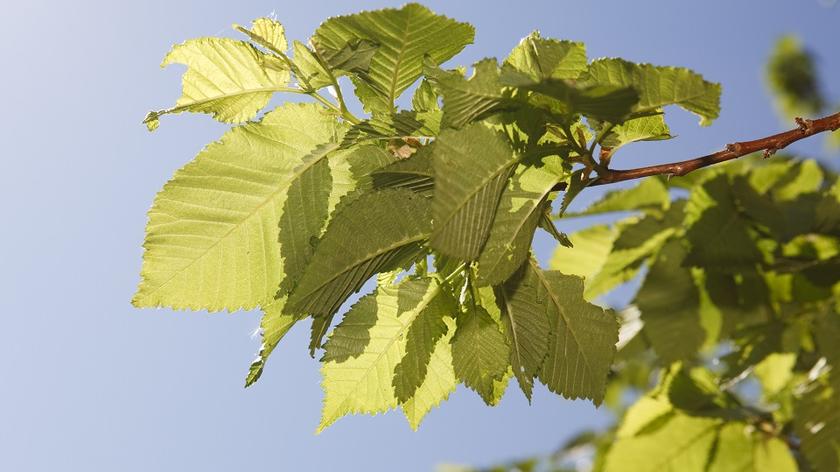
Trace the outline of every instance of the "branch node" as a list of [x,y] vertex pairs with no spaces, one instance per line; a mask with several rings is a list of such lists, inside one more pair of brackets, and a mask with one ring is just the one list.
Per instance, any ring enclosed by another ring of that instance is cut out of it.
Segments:
[[774,147],[770,148],[768,148],[764,150],[763,157],[765,159],[769,158],[777,152],[777,149]]
[[795,121],[799,128],[803,133],[807,133],[811,131],[813,126],[813,120],[808,119],[804,119],[801,117],[795,117]]
[[743,144],[735,142],[737,143],[726,144],[726,150],[733,153],[740,153]]

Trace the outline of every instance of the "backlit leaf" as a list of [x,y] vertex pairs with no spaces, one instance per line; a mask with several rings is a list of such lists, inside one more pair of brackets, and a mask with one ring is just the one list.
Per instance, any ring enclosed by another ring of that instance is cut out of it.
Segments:
[[[322,373],[325,396],[321,423],[318,428],[319,432],[346,414],[365,413],[374,414],[394,408],[399,404],[392,385],[394,370],[406,353],[406,336],[417,317],[439,293],[439,283],[432,279],[406,281],[397,285],[380,286],[375,292],[361,298],[350,310],[336,328],[325,345]],[[438,375],[441,369],[429,370],[426,377]],[[446,372],[438,382],[445,383],[446,377]]]
[[287,307],[290,312],[303,313],[324,317],[331,317],[345,300],[362,286],[375,273],[393,270],[419,257],[425,251],[419,244],[429,236],[431,219],[428,200],[410,191],[402,189],[376,191],[363,195],[345,206],[333,217],[310,262],[294,291],[290,294]]
[[353,40],[367,40],[379,46],[371,60],[369,70],[360,77],[368,91],[360,97],[368,109],[384,112],[391,111],[396,98],[420,77],[423,70],[424,57],[429,56],[435,63],[439,64],[451,58],[473,41],[474,29],[470,24],[457,22],[444,16],[437,15],[422,5],[411,3],[399,9],[390,8],[330,18],[319,26],[312,39],[315,46],[322,54],[329,55],[344,48],[347,43]]
[[508,279],[522,264],[528,256],[535,229],[546,209],[547,197],[554,187],[566,174],[559,162],[548,162],[541,166],[527,166],[520,164],[511,177],[507,186],[502,193],[488,238],[478,259],[478,282],[487,285],[497,285]]
[[468,387],[477,392],[487,404],[493,404],[495,400],[494,383],[502,379],[508,370],[509,362],[509,345],[497,322],[490,315],[484,307],[475,303],[467,303],[465,310],[458,314],[456,319],[457,328],[451,342],[452,346],[453,365],[456,376]]
[[479,122],[459,131],[451,130],[444,132],[434,144],[432,159],[435,178],[435,192],[433,201],[434,229],[431,239],[431,245],[442,253],[465,260],[476,260],[489,235],[500,197],[516,162],[513,151],[504,139],[491,129]]
[[288,84],[291,75],[279,59],[261,52],[247,42],[221,38],[202,38],[188,41],[175,46],[163,60],[162,67],[178,62],[188,67],[182,78],[182,95],[172,108],[149,113],[143,122],[156,127],[160,115],[187,111],[211,114],[217,120],[229,123],[239,123],[253,118],[259,110],[266,106],[274,92],[283,90]]
[[719,114],[721,89],[720,85],[706,81],[698,74],[686,68],[655,66],[648,64],[637,64],[620,59],[606,58],[591,62],[588,74],[588,82],[594,84],[624,86],[632,87],[639,92],[639,101],[633,111],[652,111],[667,105],[677,105],[701,117],[701,125],[709,125]]
[[157,197],[149,213],[141,284],[132,302],[139,307],[169,306],[178,309],[236,310],[240,308],[248,309],[271,302],[284,273],[278,241],[279,222],[289,185],[297,176],[304,159],[325,144],[338,141],[343,131],[332,115],[319,106],[308,104],[288,104],[269,113],[258,123],[251,123],[231,129],[217,142],[210,144],[191,162],[178,171]]

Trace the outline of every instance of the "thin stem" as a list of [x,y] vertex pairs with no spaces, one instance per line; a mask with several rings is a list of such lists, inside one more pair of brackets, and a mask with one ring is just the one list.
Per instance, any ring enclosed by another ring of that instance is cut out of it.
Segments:
[[361,121],[350,112],[347,107],[343,97],[342,91],[337,79],[330,68],[323,59],[317,49],[313,48],[315,56],[321,65],[324,71],[326,71],[335,91],[336,97],[343,117],[354,124],[359,124]]
[[[657,175],[682,176],[699,169],[731,160],[760,151],[764,151],[764,157],[769,157],[778,151],[799,140],[821,133],[840,129],[840,112],[821,118],[812,120],[796,118],[797,128],[755,140],[731,143],[727,145],[725,149],[711,154],[687,160],[670,163],[623,170],[605,169],[589,186],[603,185]],[[563,190],[559,186],[555,186],[554,190]]]
[[234,25],[234,29],[246,35],[252,40],[282,59],[290,70],[301,83],[304,87],[300,89],[300,93],[309,95],[329,108],[341,114],[342,117],[354,124],[360,123],[359,119],[349,112],[344,102],[342,94],[337,82],[329,67],[325,65],[317,51],[314,52],[317,58],[333,83],[338,103],[337,106],[317,92],[312,86],[307,77],[303,74],[286,53],[280,50],[260,36],[240,25]]
[[466,263],[461,263],[456,269],[445,278],[441,280],[441,284],[447,284],[452,281],[455,277],[459,276],[464,270],[466,266]]
[[577,152],[586,168],[590,170],[594,169],[599,175],[607,170],[595,161],[591,151],[587,150],[585,146],[585,142],[581,144],[573,132],[570,124],[563,124],[563,130],[567,139],[572,145],[573,149]]

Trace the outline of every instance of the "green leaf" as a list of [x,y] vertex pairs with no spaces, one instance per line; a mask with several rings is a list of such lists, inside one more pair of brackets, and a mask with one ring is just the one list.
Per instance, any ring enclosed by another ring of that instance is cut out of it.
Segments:
[[630,211],[649,211],[653,212],[666,210],[670,204],[670,196],[667,188],[659,178],[646,178],[634,187],[609,191],[599,200],[590,205],[586,210],[569,215],[569,217],[591,215],[613,212]]
[[573,246],[571,241],[566,233],[559,231],[553,221],[551,213],[551,202],[549,199],[544,206],[545,207],[540,218],[539,217],[538,227],[544,230],[562,246],[569,248]]
[[527,75],[535,82],[550,79],[576,79],[588,69],[585,45],[579,42],[563,41],[541,37],[539,32],[535,31],[521,40],[519,44],[513,49],[505,61],[505,66],[509,67],[520,73]]
[[607,455],[604,472],[622,472],[626,471],[643,472],[705,472],[710,457],[713,452],[718,430],[722,420],[677,414],[672,416],[663,424],[651,432],[620,438],[612,445]]
[[508,279],[522,264],[529,255],[532,239],[538,223],[546,209],[548,195],[556,184],[567,174],[559,159],[549,160],[540,167],[520,165],[515,170],[501,196],[487,240],[478,259],[478,273],[477,282],[483,285],[497,285]]
[[793,425],[795,433],[801,442],[801,451],[814,471],[831,471],[840,469],[840,412],[840,399],[835,388],[828,386],[811,385],[809,390],[796,401]]
[[[654,215],[648,215],[641,219],[631,218],[619,222],[612,231],[596,234],[595,247],[588,242],[584,242],[584,248],[590,247],[597,252],[589,253],[595,258],[587,262],[578,262],[583,255],[572,255],[558,249],[557,252],[569,259],[567,262],[558,264],[555,268],[566,268],[568,273],[584,276],[586,280],[585,296],[588,301],[606,293],[618,285],[628,281],[637,275],[643,264],[663,246],[674,234],[681,218],[682,204],[675,204],[661,219]],[[578,263],[582,264],[578,270],[569,266]],[[585,269],[588,273],[579,273]]]
[[560,208],[558,212],[557,218],[563,217],[572,202],[582,190],[586,188],[592,181],[588,178],[590,172],[585,169],[577,169],[569,176],[568,185],[562,199]]
[[547,354],[539,373],[539,379],[552,391],[570,399],[587,398],[599,405],[603,398],[607,374],[615,352],[615,345],[618,340],[618,322],[613,314],[585,301],[583,297],[583,280],[579,277],[562,274],[556,271],[542,271],[532,258],[525,269],[524,281],[518,285],[519,297],[530,297],[536,302],[545,306],[548,314],[551,331]]
[[429,64],[426,65],[426,74],[431,80],[433,85],[441,91],[443,98],[443,127],[461,128],[470,123],[493,112],[500,110],[508,103],[508,99],[503,95],[503,88],[499,81],[499,68],[495,59],[485,59],[474,64],[474,73],[468,80],[459,71],[443,71]]
[[510,361],[514,374],[524,394],[530,401],[533,388],[533,380],[538,373],[548,352],[548,346],[550,331],[550,323],[546,306],[539,298],[539,284],[530,265],[526,263],[520,275],[512,278],[502,286],[496,288],[496,298],[501,311],[501,317],[510,345]]
[[311,154],[303,159],[299,167],[294,170],[299,177],[292,181],[288,189],[279,224],[279,239],[285,275],[280,284],[278,295],[285,295],[293,289],[309,262],[314,252],[315,242],[320,235],[329,215],[329,200],[332,184],[332,179],[329,163],[324,157],[338,146],[334,142],[318,148]]
[[255,383],[262,375],[265,365],[269,357],[275,348],[286,334],[299,319],[299,316],[289,315],[283,311],[286,299],[282,298],[262,308],[263,316],[260,322],[260,328],[263,340],[257,358],[251,364],[246,380],[245,387],[248,387]]
[[351,127],[342,143],[342,147],[347,148],[359,143],[368,142],[384,141],[396,139],[411,138],[417,139],[434,137],[439,133],[440,127],[439,116],[425,114],[425,118],[431,118],[431,120],[424,119],[415,112],[401,111],[395,114],[380,114]]
[[[321,424],[318,428],[318,433],[345,414],[366,413],[375,414],[399,406],[392,384],[395,369],[406,352],[406,336],[417,317],[439,293],[439,282],[429,279],[407,281],[397,285],[386,285],[378,287],[376,291],[361,298],[348,312],[332,333],[325,345],[325,353],[322,363],[323,387],[325,394]],[[436,370],[428,372],[427,376],[437,375]]]
[[406,188],[431,197],[434,189],[434,173],[432,165],[432,146],[423,146],[413,155],[409,158],[397,161],[372,173],[374,188]]
[[580,83],[571,84],[564,80],[549,79],[536,83],[529,83],[530,79],[518,73],[512,74],[510,69],[503,69],[500,79],[501,83],[531,91],[554,100],[547,101],[531,98],[530,103],[549,112],[572,116],[576,114],[582,114],[588,117],[611,122],[620,122],[624,120],[639,100],[639,93],[631,87],[599,84],[593,85],[588,85]]
[[764,396],[771,397],[779,393],[789,382],[793,377],[793,370],[796,360],[796,355],[792,353],[773,353],[766,357],[763,361],[756,365],[753,371],[757,379],[761,382]]
[[[438,291],[426,304],[424,308],[414,308],[418,312],[408,331],[404,356],[396,367],[394,372],[393,385],[396,396],[400,403],[404,403],[416,394],[417,389],[421,387],[426,377],[429,362],[438,342],[448,331],[445,319],[456,315],[458,310],[458,303],[450,293],[442,288],[440,283],[435,282],[433,288]],[[401,307],[401,315],[406,310]]]
[[319,60],[313,51],[304,44],[296,40],[293,43],[293,60],[297,70],[296,71],[297,78],[304,87],[308,86],[315,90],[325,87],[332,84],[332,80],[329,72]]
[[706,470],[713,472],[797,472],[799,469],[788,447],[782,440],[759,432],[755,432],[754,427],[740,422],[732,422],[722,426],[718,435],[712,459]]
[[819,164],[813,160],[805,160],[794,165],[792,172],[788,174],[781,180],[773,191],[773,195],[776,200],[785,201],[793,200],[807,193],[817,192],[823,184],[824,176]]
[[420,114],[441,111],[438,101],[438,94],[434,87],[428,78],[423,78],[416,90],[412,98],[412,109]]
[[621,225],[610,252],[600,270],[587,281],[585,294],[588,300],[608,292],[618,285],[629,281],[638,274],[643,264],[649,260],[674,234],[676,230],[665,222],[659,220],[653,216],[647,216],[636,222],[628,221]]
[[422,75],[424,56],[428,56],[436,63],[442,63],[452,57],[473,41],[474,29],[471,25],[454,21],[444,16],[436,15],[424,6],[412,2],[399,9],[384,9],[330,18],[317,29],[312,39],[317,50],[326,57],[345,47],[348,42],[355,40],[368,40],[379,46],[371,60],[369,70],[359,77],[365,89],[359,96],[368,110],[391,112],[395,99]]
[[271,18],[263,17],[253,20],[249,36],[258,38],[260,42],[263,42],[275,50],[283,52],[288,49],[288,43],[286,39],[284,27],[277,21]]
[[728,368],[721,377],[723,382],[727,382],[740,376],[747,370],[760,363],[769,355],[775,352],[783,351],[782,340],[785,326],[782,322],[775,321],[746,327],[737,331],[730,337],[737,347],[734,351],[727,355],[722,357]]
[[228,131],[220,141],[210,144],[191,162],[179,170],[158,195],[150,211],[144,246],[145,250],[140,285],[132,303],[139,307],[169,306],[178,309],[207,309],[211,311],[248,309],[271,302],[284,273],[278,238],[278,224],[290,183],[295,179],[304,159],[324,144],[338,141],[343,131],[333,116],[320,106],[309,104],[288,104],[267,114],[260,122],[247,124]]
[[657,354],[666,363],[689,358],[695,355],[704,342],[705,334],[698,315],[699,307],[699,296],[689,269],[682,266],[686,254],[679,241],[672,240],[662,248],[655,262],[651,267],[634,301],[640,311],[644,325],[643,329]]
[[481,123],[476,123],[461,130],[446,130],[433,145],[432,155],[435,178],[435,193],[433,201],[434,231],[431,238],[432,246],[444,254],[467,261],[476,260],[489,235],[500,197],[506,186],[508,178],[516,163],[515,157],[509,144],[495,132]]
[[[837,340],[840,340],[840,313],[833,313],[829,312],[821,314],[817,319],[814,328],[819,349],[819,353],[825,358],[831,368],[829,376],[832,384],[836,389],[840,389],[840,345]],[[837,281],[837,271],[834,274],[834,280]]]
[[402,189],[376,191],[362,195],[342,208],[332,219],[309,264],[294,291],[290,294],[287,309],[291,312],[330,318],[350,295],[360,289],[366,280],[376,273],[390,271],[411,262],[425,252],[420,243],[429,237],[431,218],[428,200],[410,191]]
[[671,139],[670,130],[664,119],[664,113],[659,113],[651,116],[644,116],[629,120],[619,125],[613,126],[600,142],[602,148],[608,148],[612,154],[618,149],[630,143],[642,141],[655,141]]
[[621,421],[616,432],[617,438],[628,438],[642,434],[644,431],[648,431],[659,422],[669,417],[673,413],[674,408],[666,399],[648,395],[642,397],[630,406]]
[[576,275],[584,278],[587,287],[592,277],[599,272],[610,254],[613,242],[618,233],[618,228],[605,225],[594,225],[569,235],[572,246],[566,247],[558,244],[549,262],[550,268],[569,275]]
[[722,270],[752,267],[762,259],[755,242],[748,231],[748,227],[737,208],[731,186],[727,175],[721,173],[693,190],[686,206],[686,225],[690,227],[686,232],[686,237],[692,247],[684,263],[688,265]]
[[274,92],[286,89],[291,75],[279,59],[261,52],[247,42],[221,38],[202,38],[188,41],[173,47],[164,59],[162,66],[179,63],[189,66],[182,79],[183,92],[173,108],[148,113],[144,121],[150,129],[157,127],[158,117],[164,114],[179,113],[185,111],[211,114],[217,120],[228,123],[240,123],[251,119],[267,104]]
[[668,373],[668,380],[666,386],[668,399],[673,406],[686,413],[713,415],[724,408],[737,406],[720,389],[713,374],[708,370],[702,367],[690,368],[677,365],[673,365]]
[[606,58],[593,61],[590,65],[586,83],[594,84],[632,87],[639,92],[639,101],[634,110],[638,112],[653,111],[668,105],[677,105],[701,117],[700,125],[706,126],[719,116],[721,85],[705,81],[699,74],[684,68],[655,66],[648,64],[637,64],[617,58]]
[[496,401],[495,390],[495,383],[504,378],[509,366],[509,345],[497,322],[490,315],[485,308],[474,301],[466,304],[465,308],[456,318],[457,328],[451,342],[452,347],[453,365],[456,377],[468,387],[477,392],[489,406]]
[[416,431],[426,414],[433,408],[448,398],[449,394],[455,391],[458,381],[454,374],[451,346],[451,339],[456,329],[454,319],[446,316],[444,320],[447,326],[447,333],[438,340],[431,355],[427,368],[427,373],[422,383],[415,391],[412,397],[402,404],[402,409],[412,429]]
[[823,110],[826,104],[822,85],[819,80],[815,59],[812,53],[804,48],[801,42],[795,36],[785,35],[778,39],[768,61],[766,72],[768,81],[777,101],[778,106],[783,115],[791,118],[798,115],[811,115],[819,113]]

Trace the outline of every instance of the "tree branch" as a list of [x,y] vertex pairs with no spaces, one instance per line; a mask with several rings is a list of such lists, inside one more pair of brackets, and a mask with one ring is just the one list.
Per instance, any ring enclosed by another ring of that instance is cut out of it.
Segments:
[[[797,128],[770,136],[750,141],[738,142],[727,145],[725,149],[705,156],[677,162],[623,170],[608,169],[603,170],[588,186],[603,185],[655,175],[682,176],[698,169],[738,158],[759,151],[764,151],[764,156],[768,157],[791,144],[802,139],[821,133],[840,129],[840,112],[818,119],[812,120],[796,118]],[[554,190],[565,190],[565,182],[555,186]]]

